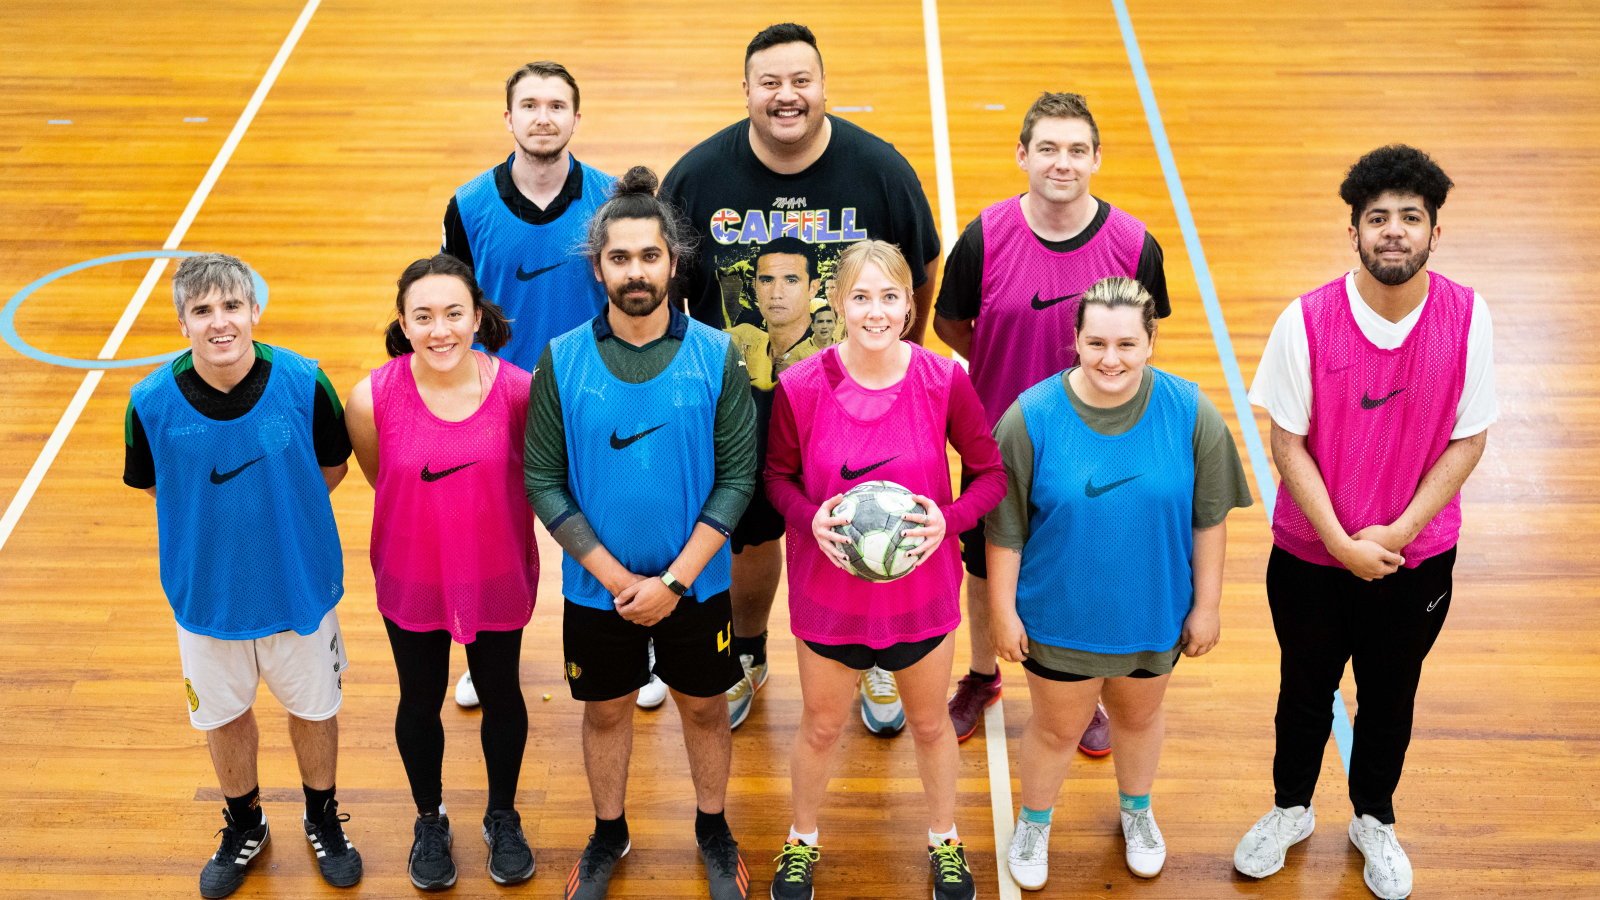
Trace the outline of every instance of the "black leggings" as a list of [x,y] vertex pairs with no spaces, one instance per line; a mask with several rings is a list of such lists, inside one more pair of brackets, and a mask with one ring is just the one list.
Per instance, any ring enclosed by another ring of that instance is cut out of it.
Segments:
[[1356,815],[1369,814],[1384,824],[1394,823],[1393,795],[1400,778],[1411,735],[1414,703],[1424,660],[1440,632],[1450,606],[1455,548],[1370,583],[1361,580],[1346,570],[1307,562],[1276,546],[1271,551],[1266,580],[1268,599],[1281,654],[1274,768],[1275,804],[1285,808],[1311,804],[1332,722],[1332,702],[1347,661],[1351,662],[1359,694],[1349,775],[1349,793]]
[[[398,674],[401,695],[395,721],[396,740],[419,812],[434,812],[442,803],[442,767],[445,739],[440,713],[449,685],[450,634],[446,631],[411,632],[384,618]],[[522,629],[500,632],[482,631],[465,647],[469,668],[483,709],[480,735],[488,776],[488,811],[513,809],[528,728],[527,712],[521,689],[519,667]]]

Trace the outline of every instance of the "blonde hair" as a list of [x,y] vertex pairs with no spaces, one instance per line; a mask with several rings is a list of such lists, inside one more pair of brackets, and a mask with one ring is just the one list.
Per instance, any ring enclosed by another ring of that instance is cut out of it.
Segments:
[[868,239],[853,243],[839,257],[832,273],[834,288],[827,298],[837,317],[836,334],[843,334],[845,317],[842,307],[843,298],[853,290],[863,271],[869,263],[876,264],[890,280],[904,287],[907,313],[901,337],[909,332],[915,322],[916,310],[912,300],[913,278],[911,269],[897,245],[885,241]]
[[1115,276],[1102,279],[1094,284],[1084,293],[1076,312],[1075,327],[1077,331],[1082,332],[1086,307],[1092,304],[1111,309],[1122,307],[1131,307],[1140,309],[1142,323],[1148,337],[1153,339],[1156,331],[1156,311],[1153,299],[1146,288],[1137,280],[1122,276]]

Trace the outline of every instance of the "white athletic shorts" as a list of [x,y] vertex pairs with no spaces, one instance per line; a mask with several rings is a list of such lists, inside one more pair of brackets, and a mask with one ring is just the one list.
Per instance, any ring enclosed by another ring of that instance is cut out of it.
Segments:
[[290,714],[307,721],[322,721],[335,716],[342,704],[342,676],[348,665],[335,609],[329,610],[314,633],[303,636],[291,630],[252,640],[226,640],[193,633],[177,625],[178,639],[191,725],[205,732],[225,725],[247,712],[254,703],[258,683],[264,679],[270,691]]

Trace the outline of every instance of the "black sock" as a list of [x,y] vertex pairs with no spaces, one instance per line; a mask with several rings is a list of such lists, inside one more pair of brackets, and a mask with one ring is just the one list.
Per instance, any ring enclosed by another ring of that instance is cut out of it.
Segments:
[[335,798],[335,786],[324,791],[311,788],[302,784],[306,802],[306,816],[308,821],[315,823],[320,822],[323,817],[329,803]]
[[225,799],[230,818],[237,829],[247,831],[259,827],[263,818],[260,806],[260,796],[259,787],[255,787],[240,797],[226,797]]
[[697,810],[695,825],[695,830],[697,841],[703,841],[713,836],[731,833],[725,817],[725,812],[709,813]]
[[629,830],[624,813],[613,820],[606,820],[596,817],[594,835],[598,840],[614,846],[627,843],[629,839]]
[[999,674],[998,669],[993,673],[986,674],[978,672],[969,668],[969,677],[987,683],[992,683],[998,678]]
[[760,665],[766,663],[767,632],[763,631],[760,635],[753,637],[740,637],[736,635],[733,640],[733,652],[736,657],[746,655],[753,656],[753,665]]

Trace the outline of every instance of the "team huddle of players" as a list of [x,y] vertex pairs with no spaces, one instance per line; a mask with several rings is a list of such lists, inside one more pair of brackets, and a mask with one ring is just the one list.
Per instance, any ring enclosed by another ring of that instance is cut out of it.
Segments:
[[[186,259],[174,278],[174,303],[191,351],[138,383],[127,408],[125,481],[156,498],[163,587],[175,612],[191,722],[205,733],[227,805],[221,844],[200,875],[203,897],[228,896],[270,836],[256,778],[255,690],[262,679],[284,705],[304,784],[303,831],[329,884],[354,885],[363,873],[334,789],[345,652],[335,608],[343,592],[343,558],[329,498],[353,454],[375,493],[370,562],[401,688],[394,734],[418,811],[407,871],[418,889],[446,889],[458,878],[441,779],[451,643],[464,644],[470,669],[457,700],[480,705],[488,798],[481,829],[493,881],[514,885],[535,872],[514,800],[529,727],[518,664],[539,578],[534,518],[561,544],[564,676],[583,711],[582,743],[596,826],[565,884],[568,900],[599,900],[632,844],[624,812],[634,711],[675,697],[697,803],[695,833],[713,900],[747,899],[751,880],[724,813],[732,739],[767,679],[767,620],[784,567],[804,705],[790,759],[794,816],[768,890],[773,900],[812,898],[831,758],[853,710],[878,735],[910,729],[928,805],[927,850],[935,900],[977,896],[954,817],[959,746],[1002,691],[997,657],[1023,665],[1033,702],[1018,753],[1023,802],[1008,855],[1009,876],[1027,890],[1046,884],[1051,813],[1075,751],[1114,757],[1128,869],[1154,878],[1167,854],[1150,802],[1164,731],[1162,700],[1175,665],[1218,644],[1227,512],[1252,503],[1238,452],[1220,412],[1195,384],[1150,365],[1160,320],[1171,312],[1159,246],[1141,222],[1088,192],[1102,159],[1098,130],[1082,96],[1047,92],[1025,114],[1015,156],[1028,190],[984,209],[954,244],[935,305],[939,237],[913,169],[888,143],[826,112],[822,56],[809,29],[786,23],[762,30],[746,49],[747,118],[702,141],[658,181],[641,166],[614,180],[567,151],[580,120],[578,82],[558,63],[530,63],[507,79],[505,119],[516,149],[450,198],[441,253],[404,269],[385,343],[390,359],[340,399],[314,360],[251,339],[259,311],[248,265],[220,253]],[[1273,451],[1283,479],[1266,586],[1282,654],[1272,808],[1238,842],[1235,868],[1264,879],[1315,826],[1311,804],[1341,674],[1353,657],[1363,702],[1350,769],[1351,839],[1365,856],[1364,881],[1382,899],[1409,895],[1412,868],[1394,833],[1394,805],[1421,667],[1448,611],[1463,484],[1495,419],[1490,320],[1481,296],[1425,269],[1450,181],[1425,153],[1395,145],[1362,156],[1341,187],[1359,266],[1293,302],[1274,328],[1250,398],[1271,413]],[[843,493],[866,481],[891,481],[915,493],[913,571],[883,584],[851,575],[836,529]],[[972,642],[970,671],[947,697],[964,581]],[[928,321],[970,368],[921,347]],[[946,444],[962,457],[961,492],[952,491]]]

